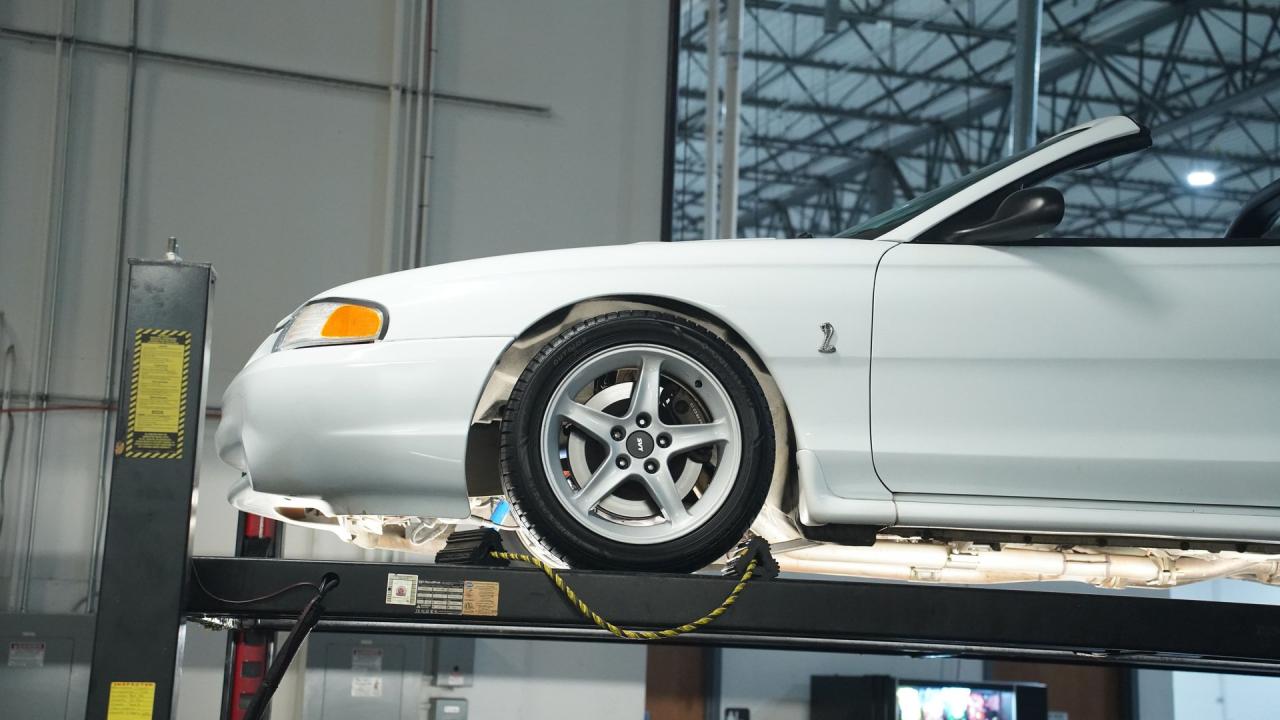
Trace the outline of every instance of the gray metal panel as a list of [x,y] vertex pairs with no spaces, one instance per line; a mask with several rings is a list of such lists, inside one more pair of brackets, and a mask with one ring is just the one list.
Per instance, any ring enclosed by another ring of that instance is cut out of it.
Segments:
[[[94,617],[89,615],[0,614],[0,699],[0,714],[21,708],[25,720],[79,720],[84,714]],[[14,643],[22,643],[35,650],[22,655],[11,653]]]
[[473,685],[475,656],[475,638],[463,637],[440,637],[435,639],[433,655],[433,684],[440,687],[467,687]]
[[303,716],[306,720],[345,720],[352,717],[367,720],[417,720],[419,713],[418,699],[422,682],[427,639],[420,637],[380,635],[342,635],[317,633],[309,637],[307,653],[306,688]]

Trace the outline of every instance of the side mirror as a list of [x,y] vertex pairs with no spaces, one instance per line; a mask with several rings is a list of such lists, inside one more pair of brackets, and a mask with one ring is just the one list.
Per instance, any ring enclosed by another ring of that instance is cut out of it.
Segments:
[[942,237],[940,242],[952,244],[1000,244],[1030,241],[1057,226],[1063,218],[1065,210],[1065,201],[1061,192],[1053,187],[1042,186],[1018,190],[1006,197],[990,220],[977,226],[955,230]]

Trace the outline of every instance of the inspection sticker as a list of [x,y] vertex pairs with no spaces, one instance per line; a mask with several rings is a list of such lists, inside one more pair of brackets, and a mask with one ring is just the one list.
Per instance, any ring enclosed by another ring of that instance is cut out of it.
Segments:
[[154,682],[111,682],[106,720],[152,720],[156,685]]
[[9,644],[8,659],[7,663],[8,667],[44,667],[46,644],[42,641],[11,641]]
[[443,581],[419,580],[418,585],[415,612],[419,614],[493,616],[498,615],[498,605],[499,583],[479,581]]
[[192,338],[190,332],[173,330],[141,328],[135,332],[133,349],[129,404],[124,451],[126,457],[148,459],[180,459],[184,452],[186,411]]
[[499,583],[483,581],[464,581],[462,614],[478,616],[498,616]]
[[399,574],[389,573],[387,577],[386,598],[385,603],[391,605],[400,605],[415,606],[418,584],[418,576],[413,574]]

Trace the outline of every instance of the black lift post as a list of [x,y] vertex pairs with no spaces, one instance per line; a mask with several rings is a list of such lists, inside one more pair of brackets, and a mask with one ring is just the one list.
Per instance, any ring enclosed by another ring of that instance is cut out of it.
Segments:
[[191,535],[194,527],[193,498],[196,489],[208,356],[208,312],[215,276],[209,264],[130,259],[120,388],[98,610],[86,718],[125,717],[172,718],[177,674],[180,669],[184,626],[184,594],[188,575]]

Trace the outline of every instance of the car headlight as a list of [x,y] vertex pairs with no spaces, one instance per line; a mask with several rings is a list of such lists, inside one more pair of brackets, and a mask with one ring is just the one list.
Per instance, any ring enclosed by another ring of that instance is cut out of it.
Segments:
[[312,302],[301,307],[289,321],[276,343],[275,350],[303,347],[371,342],[380,339],[386,332],[388,316],[385,308],[374,303],[342,299],[326,299]]

